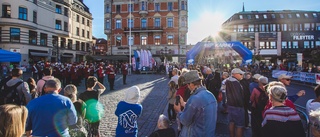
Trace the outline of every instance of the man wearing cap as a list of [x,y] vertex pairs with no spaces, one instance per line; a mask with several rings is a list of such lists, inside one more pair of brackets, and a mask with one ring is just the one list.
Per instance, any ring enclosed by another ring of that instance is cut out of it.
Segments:
[[[285,86],[289,86],[290,85],[292,76],[289,76],[285,74],[281,74],[278,78],[279,82],[283,83]],[[298,98],[305,95],[305,90],[301,90],[295,95],[288,96],[288,99],[294,103]]]
[[[180,121],[183,126],[181,131],[180,136],[205,137],[211,137],[215,135],[215,131],[217,118],[217,102],[213,94],[208,91],[202,84],[201,79],[196,70],[192,70],[184,75],[185,79],[185,82],[190,90],[192,95],[190,97],[187,102],[184,102],[180,95],[180,103],[174,105],[174,110],[178,113],[177,117]],[[181,106],[185,107],[183,111],[181,111]]]
[[244,104],[245,106],[244,97],[244,90],[241,84],[240,85],[240,80],[243,79],[243,75],[245,72],[238,68],[236,68],[231,71],[232,76],[227,79],[226,82],[226,90],[227,100],[228,110],[229,126],[230,136],[233,137],[241,137],[243,136],[243,132],[245,125],[245,113]]
[[261,78],[261,75],[259,74],[254,74],[252,78],[253,78],[253,83],[252,81],[249,85],[250,95],[253,91],[253,89],[259,87],[259,81],[258,80],[260,76]]
[[259,83],[257,83],[260,85],[256,88],[254,88],[252,93],[250,97],[250,101],[252,102],[251,119],[252,135],[254,137],[261,137],[261,124],[263,119],[262,116],[262,111],[264,110],[265,106],[268,102],[268,96],[265,90],[264,86],[268,84],[268,78],[263,76],[262,76],[258,78]]

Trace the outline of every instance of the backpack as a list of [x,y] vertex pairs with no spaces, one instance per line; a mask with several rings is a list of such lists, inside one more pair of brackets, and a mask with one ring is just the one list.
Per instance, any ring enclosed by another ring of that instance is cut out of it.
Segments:
[[6,84],[2,94],[4,96],[1,96],[1,104],[11,104],[22,105],[26,105],[26,102],[24,94],[22,92],[22,96],[20,99],[19,90],[18,91],[17,87],[24,82],[21,81],[17,82],[15,85],[11,86],[7,86]]
[[265,95],[265,91],[261,90],[263,89],[257,88],[260,92],[260,94],[258,98],[258,102],[256,102],[256,108],[263,110],[265,107],[269,99],[267,95],[266,93]]

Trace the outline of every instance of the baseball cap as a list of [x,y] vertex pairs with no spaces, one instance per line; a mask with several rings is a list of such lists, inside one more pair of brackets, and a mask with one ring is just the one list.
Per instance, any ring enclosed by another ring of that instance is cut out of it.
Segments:
[[259,74],[255,74],[254,73],[253,78],[258,80],[259,78],[259,77],[263,76]]
[[278,80],[285,79],[291,79],[293,77],[285,74],[280,74],[282,75],[278,76]]
[[234,68],[231,72],[233,74],[244,74],[245,72],[238,68]]
[[261,82],[263,84],[268,84],[268,79],[269,78],[262,76],[258,78],[259,82]]

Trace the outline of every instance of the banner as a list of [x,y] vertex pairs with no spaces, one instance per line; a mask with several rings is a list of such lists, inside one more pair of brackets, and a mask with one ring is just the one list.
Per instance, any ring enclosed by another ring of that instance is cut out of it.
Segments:
[[272,72],[272,76],[273,78],[277,78],[282,74],[289,75],[287,76],[292,76],[292,80],[300,81],[304,83],[307,82],[307,83],[311,83],[320,84],[320,73],[314,73],[302,72],[298,72],[294,71],[294,72],[289,71],[277,70],[273,70]]

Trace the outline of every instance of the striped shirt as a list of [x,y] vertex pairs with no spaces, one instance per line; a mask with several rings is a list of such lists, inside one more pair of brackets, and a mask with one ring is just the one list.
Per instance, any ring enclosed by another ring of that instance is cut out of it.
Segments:
[[300,117],[297,112],[293,109],[289,107],[285,106],[280,106],[278,107],[272,107],[269,109],[265,111],[264,115],[264,119],[262,123],[262,127],[266,124],[267,124],[268,119],[269,120],[282,122],[293,121],[299,121],[301,120]]

